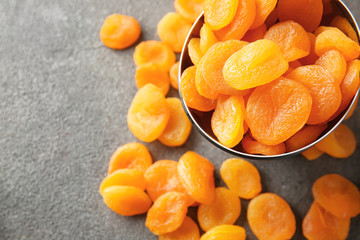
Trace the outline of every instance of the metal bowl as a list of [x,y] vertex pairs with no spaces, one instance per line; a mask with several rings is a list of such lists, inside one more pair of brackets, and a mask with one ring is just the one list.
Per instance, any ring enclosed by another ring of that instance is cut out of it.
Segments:
[[[182,97],[181,92],[179,92],[183,107],[188,117],[197,130],[202,134],[202,136],[217,147],[236,156],[249,159],[262,160],[283,159],[283,158],[298,154],[310,148],[322,140],[338,127],[338,126],[345,118],[354,104],[359,94],[359,89],[351,103],[346,110],[341,113],[336,119],[328,123],[328,127],[316,141],[298,150],[282,154],[269,156],[249,154],[244,152],[240,144],[233,148],[228,148],[219,142],[211,129],[210,121],[213,111],[207,112],[202,112],[189,108]],[[179,74],[179,87],[181,83],[181,75],[186,68],[193,65],[188,54],[188,44],[191,39],[195,37],[199,37],[200,30],[204,22],[203,12],[195,22],[186,40],[180,57]],[[346,5],[341,1],[334,1],[333,4],[336,12],[346,17],[357,33],[358,39],[360,35],[359,27],[354,17]]]

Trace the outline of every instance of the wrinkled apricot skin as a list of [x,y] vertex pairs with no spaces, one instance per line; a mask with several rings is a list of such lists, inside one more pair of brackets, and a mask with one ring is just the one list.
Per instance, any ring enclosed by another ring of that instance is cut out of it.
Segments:
[[203,55],[203,54],[200,48],[200,39],[198,38],[192,38],[189,43],[188,46],[188,50],[189,56],[194,65],[198,65]]
[[321,66],[331,74],[331,75],[339,86],[345,76],[347,68],[347,64],[344,57],[341,54],[341,53],[336,50],[330,50],[321,55],[319,59],[317,60],[315,64]]
[[213,45],[218,42],[218,40],[214,33],[211,29],[208,24],[204,23],[201,29],[200,30],[200,48],[203,54],[205,54],[209,48]]
[[282,154],[286,152],[285,144],[281,143],[277,145],[265,145],[255,140],[251,139],[251,137],[249,136],[245,136],[242,141],[242,146],[245,151],[250,154],[272,155],[277,155]]
[[277,0],[255,0],[256,6],[256,13],[255,18],[250,28],[252,30],[257,28],[263,24],[265,24],[264,23],[266,19],[275,8],[277,3]]
[[175,63],[170,69],[170,84],[173,88],[178,89],[178,79],[179,65],[179,61]]
[[359,40],[355,30],[354,29],[346,18],[339,16],[337,16],[332,20],[331,25],[332,26],[336,27],[339,29],[344,33],[350,38],[358,44],[359,44]]
[[[277,45],[273,41],[267,40],[259,40],[245,46],[231,56],[226,62],[223,69],[224,78],[227,83],[232,87],[239,90],[244,90],[256,87],[271,82],[285,73],[289,66],[283,55]],[[261,51],[261,55],[257,54]]]
[[204,0],[204,12],[205,22],[214,30],[218,30],[230,24],[234,17],[237,10],[239,1],[237,0]]
[[110,160],[108,170],[108,175],[119,169],[127,168],[139,170],[144,173],[148,167],[152,166],[152,158],[150,153],[146,147],[142,144],[138,143],[128,143],[123,145],[116,150],[112,156]]
[[191,23],[184,19],[180,14],[176,13],[169,13],[163,17],[158,24],[157,28],[158,34],[162,42],[166,44],[175,52],[180,53],[182,50],[185,41],[190,30],[192,26]]
[[291,152],[302,148],[307,146],[317,140],[318,138],[321,134],[327,128],[327,124],[322,124],[324,125],[308,125],[306,126],[286,141],[286,148],[287,152]]
[[350,218],[340,218],[336,217],[324,209],[317,203],[314,201],[303,221],[302,226],[303,235],[308,239],[316,239],[339,240],[343,240],[347,238],[349,232],[350,224]]
[[136,84],[139,89],[146,85],[150,83],[156,86],[161,89],[162,93],[165,95],[167,94],[170,87],[170,83],[169,74],[161,69],[162,68],[157,65],[152,63],[149,63],[138,66],[136,70],[135,77]]
[[200,238],[200,234],[199,229],[197,225],[190,217],[186,216],[182,224],[178,229],[173,232],[161,235],[159,235],[159,240],[179,240],[183,239],[190,240],[199,240]]
[[308,120],[311,110],[312,102],[312,98],[309,91],[300,83],[296,81],[282,77],[266,85],[256,88],[249,98],[246,108],[245,120],[249,127],[254,138],[261,143],[267,145],[277,145],[287,140],[302,128]]
[[288,203],[283,199],[277,195],[273,193],[263,193],[251,200],[248,206],[247,217],[250,227],[252,231],[256,236],[259,240],[286,239],[291,239],[295,232],[296,228],[295,217]]
[[230,224],[228,225],[234,224],[239,217],[241,210],[241,206],[239,197],[234,193],[223,187],[219,187],[215,189],[215,199],[213,203],[209,205],[200,204],[197,215],[200,226],[205,232],[217,226],[225,224]]
[[210,161],[205,158],[194,152],[189,151],[184,154],[181,157],[178,164],[178,173],[181,181],[186,190],[192,199],[200,203],[207,205],[211,204],[214,200],[215,196],[215,188],[213,172],[214,172],[214,166]]
[[100,186],[99,191],[102,196],[104,190],[108,187],[113,186],[131,186],[136,187],[144,191],[146,183],[144,177],[143,172],[140,171],[136,169],[119,169],[111,174],[104,178]]
[[357,143],[356,140],[355,136],[351,129],[345,125],[344,124],[340,124],[336,129],[325,138],[321,141],[315,145],[318,149],[324,152],[333,157],[338,158],[347,158],[349,157],[355,152]]
[[141,32],[141,27],[137,21],[134,17],[117,14],[112,14],[106,18],[101,28],[100,33],[100,38],[104,45],[110,48],[117,49],[124,49],[129,47],[137,41],[140,36]]
[[322,156],[325,153],[321,151],[315,147],[312,147],[307,150],[301,153],[306,159],[312,161],[310,160],[315,160]]
[[213,100],[217,100],[219,98],[220,94],[216,91],[215,91],[213,87],[210,86],[210,81],[204,75],[204,71],[202,71],[202,70],[204,66],[204,62],[205,58],[203,57],[198,65],[197,64],[195,79],[195,83],[196,89],[199,94],[205,98]]
[[250,30],[246,33],[242,39],[242,41],[251,42],[257,41],[258,40],[263,39],[267,31],[267,28],[265,24],[263,24],[259,26],[259,27],[252,30]]
[[186,141],[191,133],[192,125],[190,121],[186,115],[182,106],[180,99],[176,98],[167,98],[166,101],[169,107],[170,113],[170,117],[168,123],[158,140],[165,145],[171,147],[175,147],[183,145]]
[[231,158],[233,159],[228,159],[222,163],[220,170],[221,177],[231,191],[241,198],[246,199],[251,199],[260,193],[262,189],[260,175],[258,171],[250,162],[241,159]]
[[151,142],[155,140],[160,137],[168,122],[170,115],[170,111],[163,94],[159,88],[151,84],[147,84],[138,91],[133,100],[130,107],[128,112],[127,119],[128,126],[131,132],[139,139],[146,142]]
[[109,208],[115,212],[120,215],[127,216],[132,216],[142,214],[148,211],[152,203],[150,199],[144,191],[138,188],[131,186],[111,186],[104,189],[103,194],[103,199],[105,203]]
[[134,56],[134,60],[137,66],[148,63],[152,63],[156,64],[164,71],[169,71],[170,67],[175,63],[176,59],[176,57],[173,51],[166,45],[160,42],[156,41],[144,41],[139,44],[135,49]]
[[327,174],[317,179],[313,185],[312,191],[315,201],[321,205],[324,209],[332,214],[337,217],[342,218],[349,218],[357,216],[360,212],[360,193],[358,188],[352,182],[338,174]]
[[203,235],[200,239],[201,240],[245,240],[246,238],[246,233],[244,228],[239,226],[229,225],[222,225],[215,227],[210,230]]
[[175,0],[174,3],[174,7],[176,11],[177,12],[184,18],[190,22],[195,22],[196,20],[202,12],[203,10],[203,0]]
[[310,48],[311,44],[308,34],[303,27],[299,24],[293,21],[285,21],[276,24],[269,29],[265,35],[264,39],[272,40],[277,44],[281,51],[284,55],[285,59],[290,62],[308,56],[310,52]]
[[151,232],[156,235],[161,235],[172,232],[178,229],[182,224],[186,216],[187,212],[187,197],[185,194],[176,192],[169,192],[160,196],[154,203],[149,210],[146,217],[145,226],[148,227]]
[[293,20],[301,25],[305,28],[307,32],[313,32],[319,25],[321,21],[323,13],[323,5],[322,0],[278,0],[278,13],[280,21]]

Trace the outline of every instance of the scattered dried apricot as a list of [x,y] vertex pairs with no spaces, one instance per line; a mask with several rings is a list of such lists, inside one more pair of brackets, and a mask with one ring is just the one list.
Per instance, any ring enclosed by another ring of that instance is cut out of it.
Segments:
[[178,79],[179,65],[179,61],[174,64],[173,65],[170,69],[170,84],[173,88],[178,89]]
[[139,89],[146,85],[150,83],[156,86],[161,89],[162,93],[165,95],[167,94],[170,87],[170,83],[169,74],[165,71],[164,71],[157,65],[153,63],[146,63],[148,64],[144,64],[137,67],[135,77],[136,84]]
[[285,142],[287,152],[291,152],[302,148],[307,146],[315,141],[327,127],[327,123],[322,125],[307,125],[302,129],[295,134]]
[[200,48],[200,38],[192,38],[189,43],[188,46],[188,50],[189,56],[194,65],[198,65],[203,55],[203,54]]
[[312,147],[307,150],[301,153],[307,160],[313,160],[317,159],[323,155],[325,153],[321,151],[315,147]]
[[270,14],[275,8],[277,3],[277,0],[255,0],[256,6],[256,13],[255,18],[250,28],[252,30],[257,28],[262,25]]
[[329,72],[334,79],[336,83],[340,85],[340,84],[345,76],[347,68],[347,64],[344,57],[343,57],[339,51],[335,50],[329,50],[320,56],[320,57],[316,62],[315,64],[318,65],[322,66],[323,68]]
[[231,23],[231,22],[234,18],[238,7],[239,0],[204,0],[204,12],[205,22],[214,30],[218,30],[226,26]]
[[214,33],[211,29],[208,24],[204,23],[201,29],[200,30],[200,48],[203,54],[205,54],[209,48],[213,45],[218,42],[218,40]]
[[174,3],[174,7],[175,9],[182,17],[191,22],[195,22],[198,17],[199,17],[203,10],[203,0],[175,0]]
[[276,145],[266,145],[254,140],[249,136],[245,136],[242,141],[242,146],[245,151],[250,154],[272,155],[277,155],[282,154],[286,152],[285,144],[281,143]]
[[356,33],[354,29],[346,18],[340,16],[337,16],[332,20],[331,25],[332,26],[336,27],[339,29],[343,32],[350,38],[358,44],[359,44],[359,40]]
[[161,235],[159,235],[159,240],[199,240],[200,238],[200,234],[199,229],[197,225],[190,217],[186,216],[182,224],[178,229],[173,232]]
[[231,225],[221,225],[216,227],[215,227],[204,234],[200,239],[201,240],[245,240],[246,238],[246,233],[244,228],[239,226]]

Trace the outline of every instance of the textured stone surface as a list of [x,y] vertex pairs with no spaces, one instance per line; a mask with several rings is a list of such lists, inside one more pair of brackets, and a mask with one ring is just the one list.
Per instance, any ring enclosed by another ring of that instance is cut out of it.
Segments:
[[[156,39],[156,25],[162,16],[173,9],[173,0],[110,0],[106,1],[90,0],[85,1],[75,0],[50,1],[46,0],[2,0],[0,4],[0,175],[0,239],[157,239],[144,226],[145,216],[127,218],[116,215],[104,205],[98,191],[98,187],[106,172],[108,160],[112,153],[119,145],[136,140],[126,126],[126,113],[136,89],[133,78],[135,67],[132,61],[133,48],[122,51],[113,51],[102,46],[98,36],[98,32],[104,18],[111,13],[116,12],[136,16],[143,28],[142,39]],[[260,169],[264,191],[274,192],[287,199],[296,214],[298,230],[295,239],[301,239],[301,220],[312,203],[311,185],[319,177],[327,173],[338,172],[360,186],[360,152],[358,147],[357,153],[347,160],[338,160],[325,156],[311,163],[298,156],[278,161],[252,161]],[[222,161],[231,156],[212,146],[194,130],[185,147],[169,149],[157,142],[147,144],[155,159],[177,159],[187,150],[193,150],[211,159],[218,169],[220,165]],[[360,143],[360,108],[348,123],[356,133]],[[350,239],[360,239],[360,216],[352,220]],[[347,0],[350,8],[360,20],[360,2]],[[242,215],[238,223],[246,227],[248,239],[255,239],[245,222],[246,211],[244,206]],[[247,201],[242,201],[243,206],[247,205]],[[178,94],[173,90],[170,95]],[[219,173],[217,169],[216,175],[219,180]],[[217,184],[222,184],[218,179]]]

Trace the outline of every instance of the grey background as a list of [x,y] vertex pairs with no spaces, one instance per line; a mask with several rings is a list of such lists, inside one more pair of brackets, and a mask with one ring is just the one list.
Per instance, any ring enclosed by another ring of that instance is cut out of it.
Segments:
[[[156,26],[161,17],[173,9],[173,0],[110,0],[106,1],[90,0],[63,0],[59,1],[39,0],[1,0],[0,6],[0,239],[157,239],[144,226],[145,215],[129,218],[120,216],[107,209],[98,192],[99,185],[106,172],[109,159],[114,150],[120,145],[137,140],[129,131],[126,124],[126,113],[136,90],[133,78],[135,67],[132,60],[133,48],[122,51],[113,51],[103,46],[99,40],[98,33],[104,18],[114,12],[136,16],[143,29],[142,39],[157,39]],[[252,161],[260,171],[264,191],[277,193],[289,202],[297,218],[298,230],[294,239],[301,239],[301,220],[312,203],[311,185],[319,177],[327,173],[339,172],[360,187],[360,155],[359,144],[356,153],[349,159],[339,160],[324,156],[318,160],[310,162],[298,156],[278,161]],[[155,160],[164,159],[178,159],[186,150],[193,150],[210,159],[216,166],[217,185],[222,185],[218,170],[221,162],[231,156],[212,146],[194,130],[185,146],[178,148],[167,148],[156,142],[147,145]],[[355,132],[360,143],[360,108],[347,123]],[[360,239],[360,216],[352,220],[350,239]],[[246,228],[249,239],[255,239],[245,222],[247,201],[242,201],[243,209],[238,223]],[[360,20],[360,1],[345,0],[353,12]],[[169,95],[176,96],[174,89]],[[196,213],[191,209],[190,214]]]

